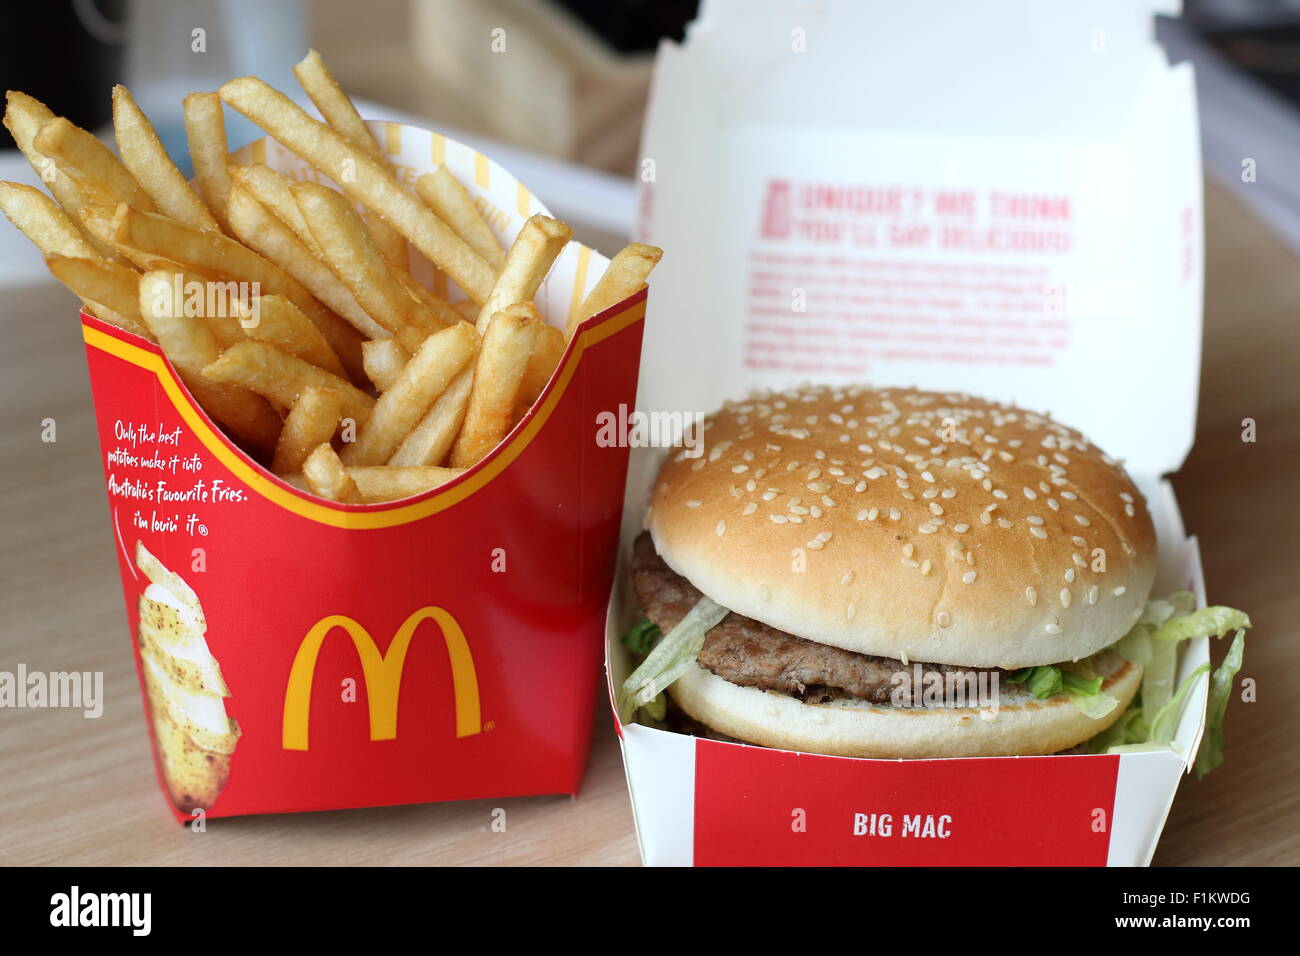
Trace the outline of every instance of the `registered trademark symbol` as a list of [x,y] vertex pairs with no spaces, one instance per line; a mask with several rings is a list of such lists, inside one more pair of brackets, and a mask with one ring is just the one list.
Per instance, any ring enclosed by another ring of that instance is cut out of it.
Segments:
[[489,732],[495,729],[495,721],[487,721],[483,726],[484,732]]
[[200,536],[206,536],[208,533],[208,529],[206,525],[200,524],[197,529]]

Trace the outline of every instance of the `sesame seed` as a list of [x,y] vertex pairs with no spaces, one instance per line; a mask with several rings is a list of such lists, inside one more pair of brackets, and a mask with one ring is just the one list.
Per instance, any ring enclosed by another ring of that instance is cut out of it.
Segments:
[[1099,589],[1097,585],[1092,585],[1088,591],[1087,598],[1089,605],[1095,605],[1097,602]]
[[889,516],[890,520],[896,521],[901,518],[901,514],[900,510],[896,507],[891,507],[889,511]]
[[945,628],[949,627],[951,620],[950,614],[946,611],[939,611],[936,617],[937,624],[941,628]]
[[698,507],[703,503],[699,500],[688,500],[686,503],[686,507],[694,509]]
[[846,620],[852,620],[855,615],[855,606],[853,603],[849,603],[846,608]]
[[976,582],[977,572],[972,570],[964,573],[961,579],[964,584],[972,584]]
[[1064,574],[1064,578],[1067,583],[1073,583],[1076,577],[1076,570],[1072,567],[1065,570]]
[[879,509],[873,506],[872,508],[868,509],[867,514],[867,519],[874,522],[877,518],[879,513]]
[[1133,504],[1126,504],[1124,508],[1125,514],[1129,517],[1135,517],[1135,510]]
[[1040,539],[1047,539],[1047,532],[1042,528],[1038,526],[1030,526],[1029,531],[1036,537]]
[[993,496],[1002,500],[1006,500],[1008,497],[1007,493],[999,489],[994,489],[992,492]]
[[1058,623],[1049,623],[1045,628],[1046,632],[1050,634],[1059,634],[1063,631]]
[[821,550],[825,544],[821,541],[815,538],[808,541],[805,545],[811,550]]
[[937,526],[927,522],[918,527],[918,531],[923,534],[934,534],[937,530]]
[[1025,497],[1032,500],[1037,498],[1037,493],[1032,489],[1028,487],[1024,487],[1022,490]]
[[853,581],[854,577],[854,571],[848,571],[842,576],[841,580],[841,584],[848,585]]
[[758,507],[756,503],[752,502],[748,502],[742,510],[742,515],[748,516],[756,512]]
[[772,522],[778,524],[783,524],[787,523],[787,516],[780,514],[772,514],[768,516]]
[[937,502],[931,502],[929,505],[930,510],[933,515],[939,516],[945,514],[943,509]]
[[[1000,518],[997,519],[998,526],[1004,529],[1009,529],[1014,526],[1011,521],[1005,518]],[[1035,529],[1031,528],[1031,530],[1042,530],[1040,529]]]
[[1086,547],[1086,539],[1079,536],[1073,536],[1071,540],[1073,544],[1077,547]]
[[927,575],[930,573],[932,566],[931,560],[927,559],[922,562],[921,567],[921,571],[922,575]]
[[903,545],[902,551],[905,557],[913,557],[914,553],[914,545],[909,542]]
[[1060,507],[1059,503],[1053,498],[1048,497],[1047,502],[1048,506],[1054,511],[1059,511]]
[[1126,587],[1122,586],[1118,586],[1113,589],[1113,595],[1118,597],[1124,595],[1126,592]]
[[1035,515],[1027,516],[1025,520],[1032,525],[1042,526],[1044,524],[1044,520],[1040,517]]
[[1090,522],[1085,516],[1078,514],[1074,516],[1077,523],[1084,526],[1089,526]]
[[1036,606],[1037,602],[1037,591],[1031,586],[1027,586],[1025,590],[1026,597],[1030,606]]
[[721,536],[725,534],[726,528],[725,520],[719,520],[716,526],[716,535]]
[[1087,564],[1082,555],[1075,551],[1072,555],[1072,559],[1075,565],[1081,568],[1086,568]]
[[748,471],[749,466],[745,464],[739,464],[732,466],[731,471],[737,474],[743,473]]
[[1072,596],[1070,590],[1067,588],[1062,588],[1059,593],[1060,601],[1064,609],[1070,607]]
[[954,525],[953,529],[956,533],[961,534],[966,533],[969,529],[971,525],[964,523],[959,523],[961,524]]

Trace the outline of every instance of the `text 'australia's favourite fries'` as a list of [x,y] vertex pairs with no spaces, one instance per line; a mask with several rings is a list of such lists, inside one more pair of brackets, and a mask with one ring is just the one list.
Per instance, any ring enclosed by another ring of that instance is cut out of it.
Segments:
[[[98,318],[158,344],[195,400],[254,458],[299,489],[340,503],[361,504],[400,499],[437,487],[483,459],[527,412],[548,383],[578,325],[641,288],[661,252],[636,243],[619,253],[563,330],[547,323],[531,301],[573,233],[566,224],[539,214],[528,220],[508,248],[504,249],[465,186],[442,164],[404,189],[382,147],[314,50],[293,71],[325,121],[315,120],[284,95],[254,77],[235,78],[215,92],[193,92],[184,100],[184,119],[195,176],[193,187],[169,158],[148,118],[125,87],[113,88],[113,121],[118,153],[25,93],[8,91],[4,124],[54,198],[30,186],[0,182],[0,211],[39,248],[51,271]],[[230,162],[222,112],[226,105],[243,114],[339,188],[291,179],[263,165],[239,166]],[[444,293],[446,276],[469,297],[452,304],[414,278],[411,253],[427,257]]]

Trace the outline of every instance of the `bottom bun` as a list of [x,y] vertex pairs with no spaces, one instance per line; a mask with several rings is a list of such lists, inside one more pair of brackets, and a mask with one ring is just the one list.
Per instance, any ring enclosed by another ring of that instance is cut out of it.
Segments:
[[1118,705],[1102,719],[1089,718],[1064,695],[1037,701],[1017,685],[1001,685],[996,717],[982,716],[979,708],[963,707],[899,708],[846,700],[811,704],[781,693],[733,684],[694,664],[668,689],[673,699],[688,716],[714,730],[741,741],[772,748],[836,756],[875,758],[938,758],[984,756],[1048,755],[1073,747],[1106,729],[1121,715],[1140,687],[1142,668],[1112,653],[1097,660],[1099,673],[1104,674],[1103,691],[1118,699]]

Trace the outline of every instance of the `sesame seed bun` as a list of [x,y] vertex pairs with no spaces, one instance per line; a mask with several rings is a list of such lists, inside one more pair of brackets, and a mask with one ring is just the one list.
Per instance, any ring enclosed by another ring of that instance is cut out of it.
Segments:
[[1122,714],[1140,686],[1142,669],[1111,653],[1098,671],[1104,675],[1103,691],[1117,698],[1119,704],[1101,720],[1085,716],[1065,695],[1039,701],[1015,685],[1000,684],[997,715],[982,715],[977,708],[894,708],[845,699],[826,703],[809,703],[781,693],[737,686],[694,664],[668,689],[674,700],[692,719],[739,740],[768,747],[836,756],[878,758],[930,758],[1053,754],[1079,744],[1106,729]]
[[1082,659],[1115,642],[1129,629],[1149,596],[1156,568],[1156,537],[1144,500],[1121,466],[1080,435],[1043,415],[964,395],[904,389],[807,386],[784,393],[763,393],[725,406],[705,422],[703,455],[672,454],[659,471],[646,521],[657,550],[669,566],[710,597],[733,611],[809,640],[856,652],[905,660],[1008,669]]

